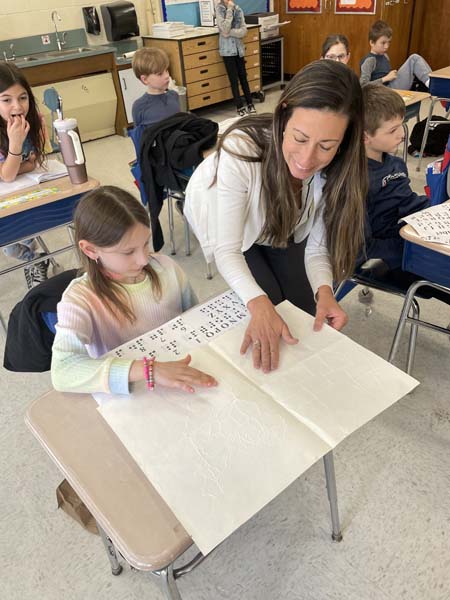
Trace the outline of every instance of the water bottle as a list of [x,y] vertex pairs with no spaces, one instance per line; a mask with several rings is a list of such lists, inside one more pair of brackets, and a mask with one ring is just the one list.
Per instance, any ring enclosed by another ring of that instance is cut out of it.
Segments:
[[68,118],[64,119],[58,119],[54,121],[54,125],[59,143],[63,160],[67,168],[70,179],[73,184],[80,184],[86,182],[88,178],[86,168],[86,163],[84,154],[77,125],[77,120],[74,118]]

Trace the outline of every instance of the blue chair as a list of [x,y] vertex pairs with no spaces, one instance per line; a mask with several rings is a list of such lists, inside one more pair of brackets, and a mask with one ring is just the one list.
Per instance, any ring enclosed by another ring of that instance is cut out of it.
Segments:
[[[415,303],[421,289],[426,286],[437,290],[437,294],[432,294],[450,305],[450,257],[406,240],[404,248],[402,268],[423,278],[413,283],[407,291],[389,356],[389,362],[393,361],[397,352],[401,337],[406,323],[411,324],[411,330],[416,330],[415,339],[417,335],[417,328],[420,326],[449,335],[449,329],[438,325],[420,320],[418,315],[409,316],[410,307]],[[431,169],[427,175],[427,180],[431,193],[431,201],[432,205],[440,204],[449,197],[450,187],[450,161],[441,174],[433,174]],[[415,341],[413,347],[408,351],[406,372],[410,373],[413,365],[415,346]],[[450,153],[450,137],[446,148]]]
[[[176,250],[174,234],[174,219],[173,200],[182,217],[184,222],[185,244],[185,253],[187,257],[191,254],[190,245],[190,234],[189,225],[183,213],[185,196],[183,191],[174,191],[167,188],[165,192],[168,210],[169,231],[171,246],[171,254],[176,255]],[[141,199],[144,206],[148,206],[148,201],[142,181],[141,167],[139,162],[140,142],[142,134],[146,127],[141,125],[128,131],[128,135],[132,140],[135,147],[136,156],[136,160],[130,164],[130,169],[140,193]],[[186,173],[180,174],[180,178],[186,180],[186,186],[192,171]]]

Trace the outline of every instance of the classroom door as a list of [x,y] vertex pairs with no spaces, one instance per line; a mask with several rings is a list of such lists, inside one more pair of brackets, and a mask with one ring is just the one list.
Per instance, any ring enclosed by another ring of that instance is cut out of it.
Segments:
[[[281,32],[285,39],[285,73],[293,75],[303,66],[320,57],[320,52],[323,41],[329,34],[338,33],[346,35],[350,41],[351,55],[349,66],[359,74],[359,64],[362,57],[366,55],[369,50],[368,35],[369,28],[374,21],[381,19],[388,21],[394,30],[394,38],[392,49],[389,54],[393,64],[398,66],[406,59],[408,52],[408,45],[411,27],[414,0],[375,0],[375,14],[354,13],[350,14],[336,12],[336,6],[337,0],[274,0],[274,11],[279,13],[281,21],[292,21],[289,25],[282,28]],[[287,2],[301,10],[305,8],[315,12],[305,13],[297,13],[287,12]],[[367,1],[361,2],[361,6],[370,6]]]

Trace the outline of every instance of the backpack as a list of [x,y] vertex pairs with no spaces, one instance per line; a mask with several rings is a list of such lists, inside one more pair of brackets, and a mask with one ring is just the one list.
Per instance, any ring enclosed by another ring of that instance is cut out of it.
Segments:
[[[428,133],[427,142],[424,149],[424,154],[435,156],[439,156],[444,153],[448,138],[450,134],[450,122],[443,117],[433,115],[431,120],[440,122],[439,124],[435,123],[431,124]],[[410,145],[407,151],[411,154],[415,151],[420,151],[423,137],[425,130],[427,119],[424,119],[416,124],[411,132],[410,141]]]

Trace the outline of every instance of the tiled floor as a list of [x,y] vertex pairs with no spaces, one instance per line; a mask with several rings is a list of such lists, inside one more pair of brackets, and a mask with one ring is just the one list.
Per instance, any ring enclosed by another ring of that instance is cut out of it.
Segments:
[[[450,399],[449,338],[431,332],[420,331],[414,374],[422,384],[411,394],[342,443],[334,453],[344,542],[332,543],[322,464],[317,464],[226,541],[199,568],[181,580],[178,586],[185,600],[446,600],[450,597],[450,555],[449,551],[450,497]],[[0,371],[0,440],[1,481],[0,492],[0,597],[6,600],[142,600],[162,600],[162,595],[150,575],[126,569],[119,578],[112,577],[100,539],[84,531],[56,507],[55,489],[61,479],[58,470],[26,428],[22,419],[27,405],[51,386],[48,374],[20,374]],[[376,292],[370,317],[354,291],[342,301],[351,318],[345,334],[386,358],[401,305],[401,299]],[[116,184],[135,192],[127,166],[133,155],[130,139],[112,137],[85,144],[89,172],[103,183]],[[225,289],[219,274],[209,281],[204,278],[204,262],[196,241],[192,240],[193,256],[184,257],[182,224],[177,214],[178,260],[188,273],[201,300]],[[25,293],[24,275],[19,271],[1,279],[0,308],[4,315]],[[450,319],[448,307],[432,300],[423,303],[423,316],[447,324]],[[423,186],[423,175],[416,175],[414,159],[409,161],[414,188],[419,192]],[[235,115],[233,109],[202,112],[207,117],[222,119]],[[278,94],[272,92],[264,105],[257,105],[258,110],[271,107]],[[71,253],[61,260],[66,267],[74,263]],[[398,362],[404,364],[404,346]]]

